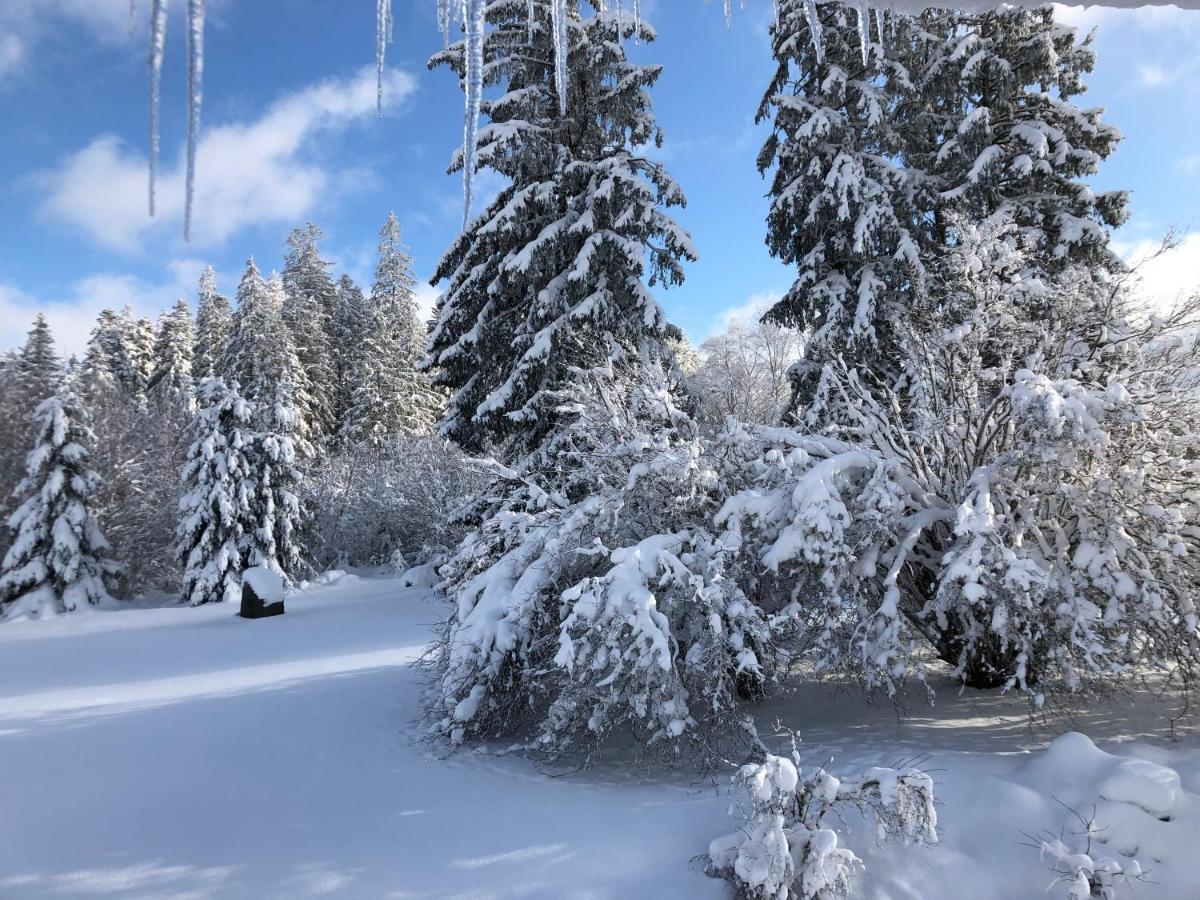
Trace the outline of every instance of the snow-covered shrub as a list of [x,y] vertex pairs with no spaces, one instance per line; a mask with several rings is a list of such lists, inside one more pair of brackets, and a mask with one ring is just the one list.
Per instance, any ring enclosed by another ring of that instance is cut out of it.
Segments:
[[1071,844],[1066,843],[1066,833],[1058,836],[1049,835],[1037,841],[1036,846],[1042,861],[1056,875],[1046,893],[1059,889],[1058,895],[1068,900],[1088,900],[1095,897],[1104,900],[1117,900],[1119,890],[1145,880],[1145,872],[1136,858],[1123,856],[1119,859],[1099,853],[1099,847],[1107,842],[1102,834],[1104,828],[1098,825],[1094,814],[1089,817],[1071,809],[1081,829],[1070,834]]
[[902,341],[910,350],[904,385],[893,390],[865,386],[858,371],[837,360],[825,367],[846,423],[824,434],[803,434],[789,429],[758,429],[766,447],[754,465],[751,487],[729,497],[717,521],[774,577],[783,614],[794,616],[819,666],[850,668],[874,686],[893,688],[921,643],[930,646],[970,685],[1016,687],[1038,694],[1051,687],[1075,689],[1089,681],[1108,682],[1137,666],[1192,673],[1200,661],[1200,634],[1192,595],[1200,573],[1200,460],[1200,360],[1194,328],[1196,304],[1186,304],[1167,318],[1138,315],[1119,284],[1068,273],[1055,281],[1024,279],[1022,237],[1000,220],[976,229],[964,225],[965,244],[940,275],[939,304],[921,310]]
[[26,460],[26,475],[15,492],[22,501],[6,522],[14,537],[0,565],[0,617],[56,615],[110,599],[108,583],[118,568],[110,557],[110,547],[96,523],[92,507],[100,478],[90,467],[88,448],[92,436],[86,425],[86,411],[72,393],[60,392],[39,403],[34,413],[36,441]]
[[455,513],[486,484],[487,478],[478,465],[440,437],[395,437],[377,446],[365,444],[346,446],[330,454],[309,473],[304,485],[313,519],[306,550],[319,568],[393,564],[396,554],[408,563],[420,563],[449,551],[468,529],[455,520]]
[[560,393],[560,427],[541,450],[513,468],[502,468],[478,505],[477,524],[441,571],[456,607],[439,647],[436,664],[441,696],[435,730],[458,742],[523,732],[535,734],[544,750],[551,753],[598,744],[614,729],[634,731],[642,746],[677,747],[680,742],[734,732],[742,696],[757,696],[773,678],[777,664],[770,623],[726,570],[726,552],[707,524],[728,487],[723,480],[722,459],[705,451],[694,423],[674,405],[672,382],[658,361],[618,356],[617,361],[576,372],[574,382]]
[[839,779],[820,767],[807,772],[800,767],[798,755],[794,750],[791,759],[769,754],[760,762],[743,765],[733,779],[741,797],[729,810],[745,821],[737,831],[711,841],[709,849],[710,873],[733,882],[739,898],[762,900],[834,900],[851,896],[852,877],[864,864],[852,851],[839,845],[838,836],[825,819],[840,808],[855,807],[874,820],[878,838],[897,840],[905,845],[937,842],[932,779],[922,771],[870,768],[854,779]]

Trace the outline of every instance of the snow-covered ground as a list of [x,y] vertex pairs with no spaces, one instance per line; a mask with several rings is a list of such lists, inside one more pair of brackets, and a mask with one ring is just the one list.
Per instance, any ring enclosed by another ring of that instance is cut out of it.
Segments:
[[[729,887],[705,876],[698,857],[712,838],[731,830],[726,787],[683,771],[636,778],[627,766],[612,764],[581,774],[546,773],[520,756],[461,753],[443,759],[440,748],[422,742],[417,722],[422,678],[413,665],[444,609],[420,590],[349,576],[291,597],[284,617],[246,622],[229,606],[108,611],[44,622],[13,622],[0,627],[0,897],[456,897],[723,898]],[[1080,734],[1066,734],[1044,750],[1048,736],[1029,731],[1019,703],[971,698],[943,690],[936,708],[914,706],[902,721],[889,709],[807,691],[778,708],[784,723],[806,734],[805,756],[840,771],[925,757],[922,765],[936,776],[942,841],[935,848],[878,847],[861,821],[846,821],[844,841],[867,862],[861,886],[866,897],[1012,900],[1041,897],[1054,878],[1027,835],[1078,830],[1068,806],[1096,818],[1103,844],[1096,855],[1137,859],[1149,878],[1118,896],[1192,900],[1200,895],[1200,752],[1192,737],[1168,745],[1159,707],[1147,700],[1082,710],[1076,721],[1103,749]]]

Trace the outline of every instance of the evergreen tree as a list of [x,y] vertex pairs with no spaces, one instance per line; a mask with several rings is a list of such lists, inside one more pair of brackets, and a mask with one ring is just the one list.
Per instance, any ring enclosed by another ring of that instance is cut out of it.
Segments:
[[442,411],[442,397],[432,386],[428,375],[418,369],[424,356],[426,329],[420,318],[414,294],[415,282],[412,272],[412,260],[401,240],[400,226],[394,214],[390,214],[380,233],[379,256],[366,319],[366,331],[361,341],[361,357],[352,381],[354,386],[345,425],[345,435],[350,441],[377,444],[397,435],[421,435],[430,433]]
[[62,362],[55,352],[53,337],[43,314],[39,313],[14,364],[14,388],[19,392],[23,419],[42,401],[54,394],[63,376]]
[[156,338],[155,329],[148,318],[133,319],[131,309],[127,306],[123,313],[127,330],[125,373],[124,379],[129,395],[140,402],[146,398],[150,380],[154,372]]
[[922,18],[926,35],[937,37],[922,44],[919,77],[925,108],[937,110],[936,126],[925,131],[933,139],[921,164],[938,180],[938,202],[944,207],[933,220],[944,228],[935,238],[945,254],[961,243],[947,224],[958,220],[979,223],[994,215],[1022,230],[1028,261],[1050,275],[1072,265],[1116,269],[1122,267],[1108,245],[1108,229],[1122,224],[1128,216],[1126,191],[1096,193],[1085,181],[1116,148],[1121,132],[1102,121],[1103,109],[1081,107],[1075,100],[1087,90],[1083,79],[1095,65],[1091,34],[1078,42],[1076,29],[1057,24],[1053,5],[1036,8],[1004,8],[975,13],[929,12]]
[[[525,3],[493,2],[486,4],[485,81],[499,93],[481,107],[490,122],[478,135],[476,160],[510,182],[452,245],[434,276],[448,286],[438,305],[427,364],[435,371],[435,383],[451,392],[441,431],[469,450],[500,441],[514,457],[538,445],[555,428],[557,393],[575,378],[574,346],[594,346],[624,352],[666,339],[666,320],[648,288],[682,281],[681,260],[695,256],[688,236],[662,209],[684,204],[684,196],[663,166],[637,153],[639,147],[661,143],[647,93],[660,75],[660,67],[634,64],[625,57],[624,38],[654,39],[653,31],[640,22],[604,13],[581,20],[577,2],[566,2],[562,54],[556,58],[551,3],[534,0],[531,29]],[[465,74],[465,43],[456,43],[430,61]],[[567,95],[560,99],[555,90],[555,58],[567,62]],[[465,163],[460,152],[452,168]]]
[[223,376],[227,374],[219,367],[232,329],[232,311],[228,300],[216,292],[214,272],[208,265],[201,276],[195,332],[195,342],[193,356],[193,376],[197,381],[210,376]]
[[300,538],[305,522],[304,509],[298,493],[301,474],[298,464],[297,444],[301,425],[299,411],[295,402],[296,386],[286,374],[275,384],[274,395],[259,410],[259,430],[255,437],[254,460],[256,489],[251,511],[256,525],[250,535],[249,564],[269,567],[290,579],[299,574],[302,566]]
[[759,120],[772,119],[774,130],[759,153],[759,167],[764,173],[773,168],[767,242],[775,257],[798,266],[798,277],[786,295],[765,314],[768,321],[806,333],[806,357],[794,371],[794,407],[810,427],[837,413],[826,409],[829,362],[846,354],[865,376],[890,387],[900,375],[898,329],[922,283],[924,268],[920,215],[929,184],[920,169],[907,164],[914,123],[912,97],[916,90],[898,49],[917,40],[910,18],[896,16],[887,54],[879,43],[863,50],[863,41],[872,29],[860,30],[862,12],[836,2],[813,4],[811,0],[781,0],[772,34],[773,52],[778,66],[757,113]]
[[148,383],[148,391],[151,397],[162,406],[172,405],[185,407],[191,402],[194,341],[192,319],[186,300],[179,299],[169,314],[161,316],[154,351],[154,369]]
[[316,445],[322,443],[336,428],[335,413],[336,389],[334,362],[330,336],[332,331],[332,314],[339,304],[338,291],[330,275],[330,264],[319,255],[318,242],[322,236],[320,229],[311,223],[292,232],[287,241],[288,248],[283,275],[285,298],[282,313],[308,386],[308,403],[300,409],[307,429]]
[[17,489],[17,495],[26,498],[7,521],[15,537],[0,567],[0,615],[7,617],[24,615],[37,616],[68,612],[110,599],[106,581],[117,571],[109,556],[109,546],[94,520],[91,505],[100,477],[89,468],[88,445],[91,439],[84,409],[75,396],[66,391],[43,400],[36,408],[37,438],[26,462],[26,476]]
[[247,546],[258,524],[253,512],[258,487],[254,462],[254,436],[251,405],[241,396],[235,382],[228,385],[221,379],[209,377],[200,384],[197,412],[189,428],[192,442],[182,477],[181,518],[176,531],[176,559],[184,568],[181,599],[194,606],[213,602],[236,601],[240,595],[241,574],[247,563]]
[[273,273],[267,281],[263,280],[254,262],[251,258],[238,288],[238,306],[233,318],[230,336],[220,366],[240,385],[241,396],[259,408],[267,408],[275,402],[281,384],[289,384],[290,403],[296,407],[299,417],[293,428],[305,456],[312,451],[308,441],[312,407],[308,382],[292,342],[291,332],[283,320],[284,290],[279,276]]
[[343,274],[337,284],[338,301],[330,320],[331,348],[335,386],[333,412],[336,436],[342,437],[346,433],[348,416],[353,400],[356,375],[361,365],[364,345],[369,331],[367,303],[361,290],[349,275]]

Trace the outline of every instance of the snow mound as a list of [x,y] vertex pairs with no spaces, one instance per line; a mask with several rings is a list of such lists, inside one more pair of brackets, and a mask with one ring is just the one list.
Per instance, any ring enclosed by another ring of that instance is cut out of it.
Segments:
[[1104,780],[1099,791],[1101,797],[1106,800],[1131,804],[1160,819],[1169,819],[1174,815],[1179,801],[1181,786],[1180,775],[1173,769],[1143,759],[1126,759],[1117,765],[1115,771]]
[[314,577],[311,581],[307,582],[307,586],[325,586],[334,584],[339,582],[347,577],[347,571],[340,569],[330,569]]
[[279,574],[265,567],[257,566],[246,569],[242,576],[243,584],[251,587],[257,597],[261,599],[264,604],[275,604],[283,601],[285,592],[283,580]]
[[414,588],[433,589],[441,580],[437,570],[438,566],[433,563],[427,563],[407,569],[400,577],[401,586],[407,588]]

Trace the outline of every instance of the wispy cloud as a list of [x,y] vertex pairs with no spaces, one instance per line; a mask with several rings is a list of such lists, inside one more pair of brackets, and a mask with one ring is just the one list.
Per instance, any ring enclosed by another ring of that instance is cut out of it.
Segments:
[[1176,303],[1200,290],[1200,232],[1190,232],[1183,235],[1172,249],[1160,254],[1161,241],[1146,239],[1128,242],[1114,241],[1113,248],[1131,265],[1136,267],[1133,289],[1153,307],[1162,310],[1170,309]]
[[[121,309],[128,304],[136,315],[154,319],[179,298],[193,300],[204,263],[198,259],[180,258],[171,261],[164,267],[162,280],[152,281],[121,273],[100,273],[83,278],[71,284],[60,296],[46,297],[33,296],[9,284],[0,283],[0,350],[14,347],[23,343],[33,319],[39,311],[47,316],[60,355],[67,356],[82,353],[98,313],[104,308]],[[221,279],[219,274],[219,285],[230,293],[233,289],[232,279]]]
[[[364,68],[348,79],[329,79],[278,99],[255,120],[221,124],[208,128],[199,144],[193,243],[199,247],[219,245],[244,228],[262,225],[281,225],[301,221],[331,196],[370,183],[371,171],[330,161],[315,148],[316,138],[338,134],[376,114],[375,74],[372,68]],[[124,252],[135,252],[148,238],[178,232],[184,205],[182,150],[160,175],[158,216],[150,219],[146,207],[147,159],[115,136],[102,135],[35,179],[45,194],[39,211],[48,218],[75,227],[100,244]],[[416,80],[408,73],[389,69],[384,97],[388,111],[402,110],[416,89]]]

